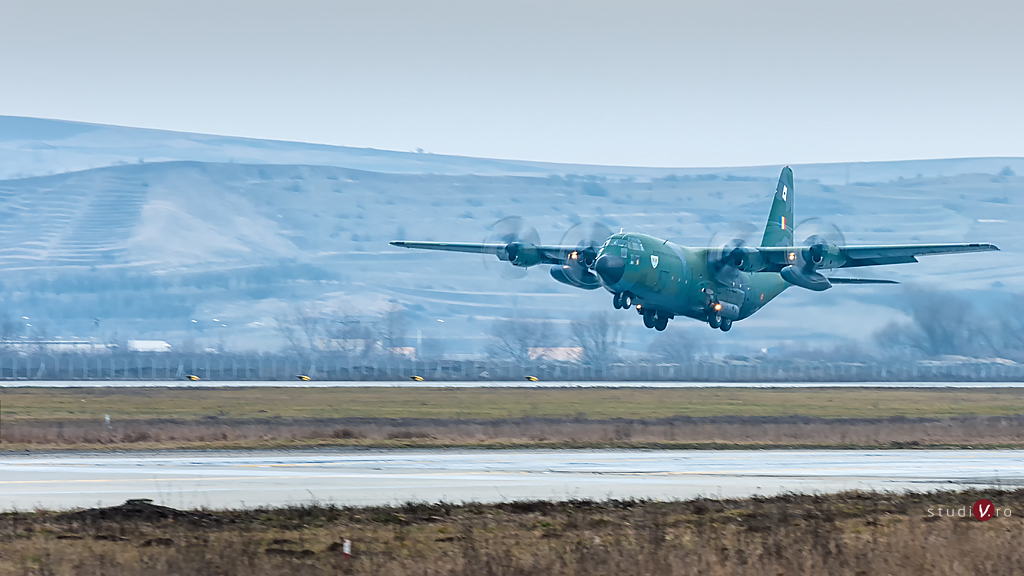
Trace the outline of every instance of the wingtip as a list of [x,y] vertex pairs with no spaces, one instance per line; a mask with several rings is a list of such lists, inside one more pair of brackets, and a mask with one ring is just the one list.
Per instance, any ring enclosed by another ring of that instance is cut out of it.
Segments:
[[395,246],[404,246],[404,242],[402,241],[390,241],[389,244]]

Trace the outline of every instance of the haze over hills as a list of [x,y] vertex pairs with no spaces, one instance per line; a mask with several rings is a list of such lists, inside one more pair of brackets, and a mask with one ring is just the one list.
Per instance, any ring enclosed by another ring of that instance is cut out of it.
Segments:
[[[583,292],[554,282],[541,267],[522,280],[505,281],[473,255],[416,252],[389,247],[392,239],[480,241],[493,220],[515,214],[525,216],[547,242],[557,242],[573,223],[590,219],[692,245],[705,245],[715,232],[741,220],[763,227],[780,167],[722,168],[630,168],[545,164],[266,141],[0,116],[0,242],[0,309],[12,320],[28,316],[26,332],[50,337],[151,338],[241,349],[277,349],[283,342],[275,321],[301,305],[355,318],[373,316],[395,304],[406,308],[407,335],[441,343],[451,355],[480,352],[493,319],[513,315],[552,319],[560,323],[602,309],[622,320],[627,349],[643,352],[655,336],[635,313],[614,311],[607,291]],[[856,271],[858,275],[940,287],[951,283],[996,301],[1002,293],[1024,290],[1024,267],[1021,263],[1024,158],[995,158],[796,166],[796,220],[817,216],[838,223],[850,243],[995,242],[1004,253],[923,258],[921,263]],[[819,295],[794,288],[726,335],[684,318],[668,329],[705,337],[716,350],[748,351],[788,342],[818,343],[861,338],[902,315],[904,292],[897,286],[840,286]]]
[[[129,163],[186,160],[256,164],[298,164],[331,166],[390,173],[456,175],[529,175],[536,176],[580,174],[617,178],[642,178],[710,174],[745,177],[777,177],[778,166],[728,167],[685,167],[685,157],[680,167],[632,167],[565,164],[465,157],[280,141],[264,140],[0,115],[0,179],[38,176]],[[841,184],[976,173],[994,174],[1006,166],[1018,173],[1024,173],[1024,158],[967,158],[955,159],[792,165],[802,179],[819,181],[825,184]]]

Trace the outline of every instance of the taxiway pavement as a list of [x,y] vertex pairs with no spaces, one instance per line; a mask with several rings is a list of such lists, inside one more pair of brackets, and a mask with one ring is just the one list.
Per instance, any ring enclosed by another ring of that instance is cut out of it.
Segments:
[[333,449],[278,452],[162,452],[60,453],[0,456],[0,509],[66,508],[115,505],[131,498],[151,498],[157,503],[180,508],[290,505],[316,502],[343,505],[392,504],[410,501],[498,501],[527,499],[614,498],[684,499],[697,496],[732,497],[789,492],[832,492],[848,489],[925,491],[938,489],[1024,485],[1024,451],[889,450],[877,451],[804,450],[800,451],[439,450],[373,450]]

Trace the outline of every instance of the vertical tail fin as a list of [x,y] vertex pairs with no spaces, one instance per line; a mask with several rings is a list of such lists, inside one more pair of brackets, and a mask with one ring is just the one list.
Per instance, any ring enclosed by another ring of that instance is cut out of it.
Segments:
[[793,177],[792,170],[787,166],[782,171],[761,244],[762,247],[793,246],[793,231],[795,223],[793,219]]

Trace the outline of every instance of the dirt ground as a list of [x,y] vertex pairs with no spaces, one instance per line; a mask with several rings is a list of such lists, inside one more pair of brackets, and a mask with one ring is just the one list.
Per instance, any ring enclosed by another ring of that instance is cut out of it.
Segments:
[[[498,504],[409,504],[393,507],[345,508],[322,506],[270,509],[180,511],[137,500],[112,508],[59,512],[43,511],[0,514],[0,576],[33,574],[62,575],[280,574],[501,575],[740,574],[744,575],[821,574],[848,575],[901,574],[1020,574],[1024,569],[1024,551],[1019,544],[1024,508],[1024,492],[966,492],[911,494],[844,493],[836,495],[793,495],[735,500],[514,502]],[[980,498],[990,499],[999,514],[984,523],[971,517],[971,505]],[[352,542],[352,558],[343,555],[344,540]]]

